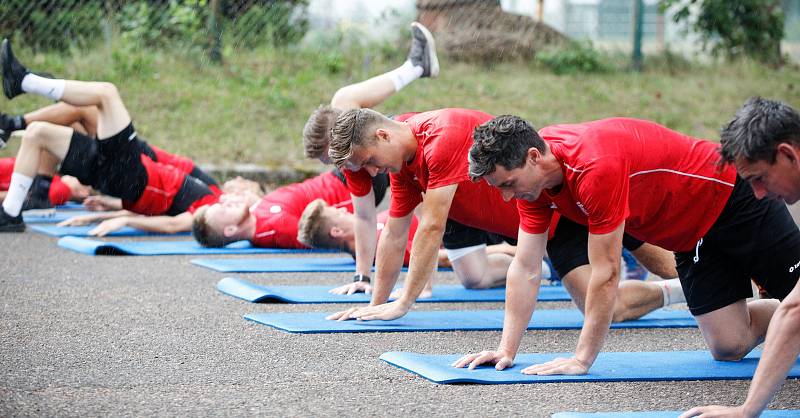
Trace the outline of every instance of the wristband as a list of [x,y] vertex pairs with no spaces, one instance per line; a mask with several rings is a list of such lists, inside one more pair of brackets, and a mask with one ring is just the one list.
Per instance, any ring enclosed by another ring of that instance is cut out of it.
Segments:
[[353,282],[361,282],[370,283],[371,281],[370,277],[362,274],[355,274],[353,277]]

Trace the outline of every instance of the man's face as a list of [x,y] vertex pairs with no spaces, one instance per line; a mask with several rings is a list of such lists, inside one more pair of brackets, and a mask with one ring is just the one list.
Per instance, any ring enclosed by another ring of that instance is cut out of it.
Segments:
[[402,153],[397,147],[393,146],[390,140],[386,139],[378,139],[375,143],[364,146],[357,146],[353,147],[353,153],[345,165],[346,169],[354,171],[364,168],[373,177],[380,173],[398,173],[402,168],[404,163]]
[[762,160],[750,162],[743,158],[738,159],[735,163],[738,173],[743,179],[749,182],[757,199],[767,198],[785,201],[788,204],[792,204],[800,200],[800,165],[797,160],[797,153],[790,144],[781,144],[778,148],[775,162],[771,164]]
[[249,206],[246,197],[240,194],[224,194],[219,197],[219,202],[209,206],[206,212],[206,222],[215,230],[222,231],[229,226],[238,226],[245,222],[250,217]]
[[355,215],[349,212],[343,207],[338,208],[331,206],[327,206],[322,209],[322,217],[331,229],[331,235],[342,243],[354,245],[355,241],[354,229]]
[[530,157],[525,159],[525,164],[521,167],[509,170],[499,165],[495,165],[495,171],[483,177],[489,184],[499,189],[505,201],[509,201],[512,198],[531,201],[537,200],[545,186],[545,179],[540,170],[538,164],[535,164]]

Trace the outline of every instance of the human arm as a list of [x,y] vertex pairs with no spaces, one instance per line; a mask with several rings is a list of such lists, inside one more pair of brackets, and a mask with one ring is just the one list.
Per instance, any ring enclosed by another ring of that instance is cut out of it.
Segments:
[[794,364],[800,353],[800,284],[796,284],[794,288],[776,310],[770,322],[763,351],[746,399],[743,405],[736,407],[727,407],[713,405],[693,408],[681,415],[681,418],[685,418],[697,416],[708,417],[758,417],[767,406],[784,381],[788,372]]
[[90,196],[83,200],[83,204],[89,211],[94,211],[122,210],[122,203],[121,199],[108,196],[97,195],[95,196]]
[[[369,192],[365,195],[359,197],[352,193],[351,196],[353,202],[355,219],[354,223],[355,239],[355,258],[356,266],[355,273],[370,277],[376,252],[377,237],[376,230],[377,219],[374,196],[374,191],[370,188]],[[357,281],[346,285],[340,286],[330,290],[330,293],[337,294],[345,294],[350,295],[357,292],[371,293],[372,286],[367,282],[363,281]]]
[[2,202],[5,198],[8,192],[6,191],[0,191],[0,202]]
[[80,226],[116,218],[134,214],[132,212],[125,210],[118,210],[118,211],[103,213],[75,216],[65,220],[56,225],[60,227],[71,226]]
[[[377,257],[377,273],[374,279],[374,292],[369,306],[384,304],[388,298],[401,270],[405,251],[408,239],[408,234],[413,213],[410,213],[404,217],[398,218],[390,216],[383,230],[378,244]],[[338,320],[345,320],[358,318],[355,314],[366,308],[351,308],[331,315],[325,319]]]
[[478,353],[465,355],[451,365],[458,368],[468,367],[472,369],[484,363],[494,363],[497,370],[502,370],[513,365],[513,361],[518,351],[522,336],[527,327],[536,304],[541,278],[541,266],[547,244],[547,232],[539,234],[529,234],[520,229],[518,235],[518,244],[516,254],[509,267],[506,285],[506,302],[502,337],[498,348],[494,351],[485,351]]
[[586,296],[584,324],[579,339],[574,357],[567,359],[558,359],[524,369],[522,373],[543,375],[562,374],[570,375],[587,373],[600,351],[611,324],[619,281],[620,260],[624,222],[611,232],[604,234],[589,234],[588,243],[588,252],[591,269],[591,274]]
[[153,232],[171,234],[179,232],[190,231],[193,217],[188,211],[175,216],[154,216],[132,215],[123,216],[108,220],[103,222],[89,232],[90,235],[99,236],[104,236],[111,232],[115,231],[127,226],[149,232]]

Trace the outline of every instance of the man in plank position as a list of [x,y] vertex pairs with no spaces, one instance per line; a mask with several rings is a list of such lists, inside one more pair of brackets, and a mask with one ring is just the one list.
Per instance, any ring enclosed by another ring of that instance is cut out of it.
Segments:
[[[446,230],[447,220],[452,220],[462,227],[478,233],[490,232],[504,236],[508,242],[516,241],[519,219],[515,201],[504,201],[499,191],[483,182],[473,183],[469,177],[467,156],[474,128],[491,119],[492,115],[468,109],[444,109],[417,114],[403,122],[392,120],[370,109],[354,109],[344,113],[337,119],[329,150],[332,160],[338,165],[367,170],[371,174],[391,172],[392,201],[389,216],[378,247],[376,280],[370,307],[354,308],[332,315],[330,319],[393,319],[405,315],[428,281],[436,259],[436,254],[445,234],[463,232]],[[589,275],[585,247],[574,243],[586,239],[586,230],[579,225],[559,222],[559,229],[554,228],[550,257],[556,270],[578,306],[582,308]],[[616,321],[637,318],[653,310],[681,299],[680,286],[674,281],[660,283],[626,281],[621,291],[623,295],[615,311]],[[671,254],[631,238],[625,242],[635,253],[651,255],[640,258],[650,270],[662,277],[674,277],[674,266]],[[404,296],[393,302],[385,303],[399,274],[412,213],[419,206],[419,226],[414,238]],[[492,254],[478,280],[486,284],[477,287],[491,287],[505,283],[512,257],[506,254]],[[470,252],[486,244],[473,238],[479,235],[468,232],[463,235],[469,237],[449,247],[445,240],[445,249],[458,252]]]
[[[800,114],[787,104],[753,97],[740,108],[733,119],[723,129],[721,135],[721,153],[724,161],[735,165],[740,176],[750,184],[756,199],[771,199],[792,204],[800,200]],[[709,406],[694,408],[683,414],[682,418],[697,416],[708,417],[756,417],[760,415],[781,385],[789,370],[795,363],[800,353],[800,287],[796,284],[774,312],[766,336],[764,349],[746,399],[742,406],[733,408],[718,406]],[[797,270],[800,254],[795,254],[797,261],[789,269]]]
[[33,122],[26,127],[16,160],[8,192],[0,211],[0,232],[22,232],[25,228],[20,212],[38,167],[42,153],[49,153],[60,166],[59,173],[74,176],[83,184],[89,185],[101,193],[122,199],[122,207],[135,213],[151,216],[132,218],[128,224],[141,229],[171,232],[185,229],[191,222],[191,211],[215,200],[217,196],[207,184],[171,165],[154,161],[147,153],[145,143],[138,138],[130,117],[115,86],[111,83],[91,82],[45,78],[30,72],[14,58],[8,40],[4,40],[0,50],[0,66],[2,70],[4,94],[10,99],[24,93],[33,93],[76,106],[96,106],[98,110],[96,140],[72,128],[39,121]]
[[471,176],[497,187],[506,199],[519,198],[520,228],[518,249],[509,273],[503,336],[497,349],[463,356],[453,366],[473,368],[484,363],[494,364],[498,371],[511,366],[534,308],[539,285],[540,263],[544,253],[553,211],[589,227],[588,249],[591,271],[586,293],[585,320],[574,356],[527,367],[523,374],[586,374],[601,350],[613,318],[618,293],[620,245],[626,232],[639,239],[676,252],[677,268],[686,299],[713,357],[719,360],[738,360],[763,341],[769,321],[779,302],[774,298],[751,301],[751,277],[773,297],[784,298],[795,285],[800,270],[793,268],[800,254],[800,232],[782,202],[756,200],[747,181],[740,179],[732,165],[719,166],[718,145],[678,133],[651,122],[625,118],[614,118],[578,124],[548,126],[537,133],[527,121],[515,116],[501,116],[485,123],[474,134],[475,141],[469,153]]
[[[320,106],[309,118],[304,128],[303,137],[305,153],[308,158],[318,159],[324,164],[331,164],[328,154],[330,131],[339,115],[344,111],[351,109],[377,106],[418,78],[434,78],[438,76],[439,66],[433,37],[425,27],[417,22],[411,23],[412,41],[407,60],[398,68],[364,81],[340,88],[334,95],[329,105]],[[351,293],[357,291],[363,291],[368,287],[376,249],[376,206],[382,201],[383,192],[388,184],[388,174],[382,173],[373,176],[365,170],[349,170],[345,167],[342,172],[347,180],[347,185],[351,193],[355,216],[355,249],[356,269],[353,284],[335,289],[336,293]],[[397,120],[404,120],[413,114],[407,113],[393,117]],[[373,190],[382,191],[377,195]]]

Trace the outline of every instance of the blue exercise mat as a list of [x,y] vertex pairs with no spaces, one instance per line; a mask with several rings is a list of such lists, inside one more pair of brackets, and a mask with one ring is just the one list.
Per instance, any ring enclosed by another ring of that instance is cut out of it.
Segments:
[[281,249],[253,247],[248,241],[239,241],[220,248],[211,248],[203,247],[195,241],[141,241],[107,242],[72,236],[66,236],[59,239],[58,245],[64,248],[81,253],[91,255],[136,255],[143,256],[166,255],[199,255],[222,254],[285,254],[318,252],[318,250]]
[[81,216],[91,214],[99,214],[103,212],[98,212],[74,210],[75,211],[52,211],[48,213],[40,211],[30,212],[29,213],[23,212],[23,220],[27,223],[56,223],[61,222],[76,216]]
[[58,210],[85,210],[86,208],[82,203],[72,202],[66,202],[65,204],[54,207]]
[[[248,259],[198,259],[190,260],[193,264],[211,269],[219,272],[228,273],[285,272],[353,272],[355,268],[355,261],[350,257],[345,257],[329,258],[270,258]],[[440,268],[439,271],[453,271],[448,268]],[[403,271],[408,271],[404,266]]]
[[[247,319],[285,331],[295,333],[347,333],[370,332],[420,332],[443,331],[479,331],[502,330],[504,310],[484,310],[482,311],[413,311],[401,318],[389,321],[333,321],[324,319],[331,313],[308,312],[304,313],[257,313],[244,315]],[[611,324],[613,328],[660,328],[697,327],[696,322],[688,311],[666,310],[657,310],[637,320]],[[581,329],[583,322],[583,316],[577,309],[570,310],[540,310],[535,312],[527,329]]]
[[[564,412],[553,414],[551,418],[678,418],[684,411],[644,411],[642,412],[601,412],[593,413],[571,412]],[[765,410],[760,416],[763,418],[781,418],[800,417],[800,410]]]
[[[575,376],[547,376],[525,375],[519,371],[533,364],[539,364],[558,358],[571,357],[574,353],[521,354],[517,355],[514,367],[501,371],[496,371],[493,366],[481,366],[473,370],[453,368],[449,365],[463,355],[434,355],[404,352],[386,352],[379,357],[388,363],[440,384],[467,383],[494,384],[583,382],[606,381],[663,381],[751,379],[755,371],[761,354],[760,350],[754,350],[741,361],[733,362],[715,361],[708,351],[634,352],[610,352],[600,353],[588,374]],[[796,363],[789,373],[789,378],[800,378],[800,364]]]
[[[79,236],[84,237],[89,236],[87,233],[97,225],[59,227],[55,225],[50,225],[44,224],[42,225],[30,225],[28,229],[38,232],[57,237],[70,236]],[[188,231],[175,234],[152,233],[129,227],[124,227],[119,230],[110,233],[106,236],[170,236],[189,235]]]
[[[328,293],[334,286],[263,286],[238,278],[227,277],[220,280],[217,285],[218,290],[231,296],[255,303],[285,302],[290,303],[366,303],[370,301],[370,295],[359,293],[351,295],[341,295]],[[500,302],[505,300],[505,288],[484,289],[480,290],[467,289],[459,285],[442,285],[433,287],[433,294],[431,298],[418,299],[417,302]],[[541,286],[538,301],[570,301],[570,296],[562,286]]]

